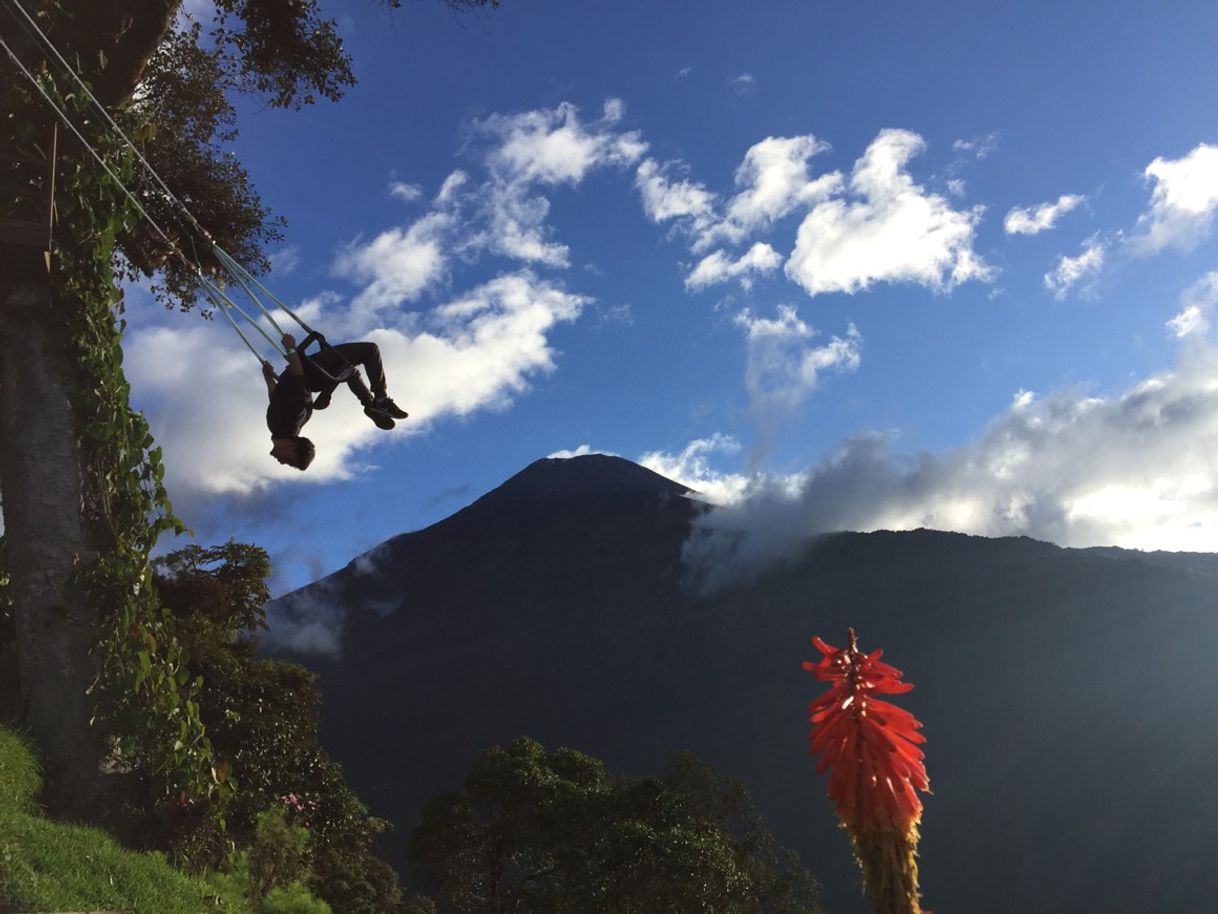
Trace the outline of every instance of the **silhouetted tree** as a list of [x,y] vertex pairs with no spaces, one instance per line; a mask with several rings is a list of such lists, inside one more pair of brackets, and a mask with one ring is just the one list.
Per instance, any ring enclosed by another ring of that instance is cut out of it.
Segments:
[[655,914],[697,912],[724,914],[808,914],[819,911],[816,883],[793,852],[777,847],[741,784],[716,773],[710,766],[688,755],[680,756],[663,778],[612,777],[599,760],[567,748],[548,753],[534,739],[519,738],[507,746],[487,749],[471,769],[460,792],[437,796],[426,805],[411,842],[411,857],[418,863],[423,884],[446,914]]

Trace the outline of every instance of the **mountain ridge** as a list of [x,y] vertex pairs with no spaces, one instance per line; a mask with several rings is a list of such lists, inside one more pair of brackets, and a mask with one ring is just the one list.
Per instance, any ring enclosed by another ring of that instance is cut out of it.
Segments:
[[[700,504],[663,486],[643,493],[582,494],[578,489],[525,498],[485,496],[436,525],[390,540],[326,580],[326,599],[349,610],[339,656],[305,659],[318,671],[325,702],[322,736],[374,810],[400,826],[387,847],[399,864],[417,807],[434,792],[453,789],[479,749],[527,733],[550,746],[571,745],[633,775],[658,772],[670,751],[689,749],[746,783],[782,843],[795,847],[825,887],[825,904],[836,912],[864,912],[848,847],[824,801],[824,785],[806,756],[804,706],[820,689],[798,665],[812,655],[811,634],[840,644],[848,625],[857,628],[865,650],[880,647],[918,688],[900,702],[926,723],[928,763],[935,796],[928,798],[921,855],[927,905],[942,910],[1062,914],[1095,910],[1206,910],[1218,896],[1218,877],[1189,849],[1218,843],[1218,822],[1182,818],[1188,808],[1218,808],[1218,793],[1205,761],[1218,755],[1218,734],[1196,724],[1213,717],[1218,678],[1208,645],[1218,642],[1218,590],[1211,575],[1117,550],[1070,550],[1024,537],[996,539],[930,531],[828,534],[810,543],[793,561],[710,594],[691,592],[680,556]],[[290,598],[315,597],[321,581]],[[554,467],[539,463],[528,486]]]

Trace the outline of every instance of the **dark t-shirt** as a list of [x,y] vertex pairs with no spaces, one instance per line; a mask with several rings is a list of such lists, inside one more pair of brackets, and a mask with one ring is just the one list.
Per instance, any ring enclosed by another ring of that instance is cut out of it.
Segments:
[[312,397],[307,388],[303,377],[286,372],[279,376],[275,389],[271,393],[266,415],[266,421],[272,437],[292,437],[298,435],[311,416],[313,410]]

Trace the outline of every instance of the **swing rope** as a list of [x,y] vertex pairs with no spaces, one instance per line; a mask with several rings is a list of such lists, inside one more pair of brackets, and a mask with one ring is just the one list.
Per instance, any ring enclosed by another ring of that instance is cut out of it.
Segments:
[[[3,0],[6,6],[20,14],[17,24],[33,39],[46,48],[60,67],[76,84],[109,126],[122,140],[168,200],[207,243],[224,273],[238,285],[257,310],[281,336],[285,335],[273,313],[258,296],[259,291],[295,321],[307,333],[306,342],[315,338],[323,348],[329,348],[324,336],[314,330],[288,306],[214,241],[186,206],[173,192],[96,97],[18,0]],[[231,313],[235,311],[268,342],[277,353],[286,357],[286,350],[263,327],[261,322],[239,305],[202,270],[193,238],[188,235],[195,258],[188,258],[168,232],[150,215],[145,207],[82,134],[30,70],[26,68],[8,45],[0,37],[0,47],[127,198],[167,245],[170,251],[195,272],[199,284],[207,297],[223,315],[254,356],[262,363],[262,357]]]

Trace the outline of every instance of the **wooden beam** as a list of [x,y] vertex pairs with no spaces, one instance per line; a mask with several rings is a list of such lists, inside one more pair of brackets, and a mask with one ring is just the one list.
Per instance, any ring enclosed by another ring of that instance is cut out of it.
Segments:
[[8,245],[48,249],[49,243],[48,226],[40,221],[31,222],[8,219],[0,219],[0,245]]

